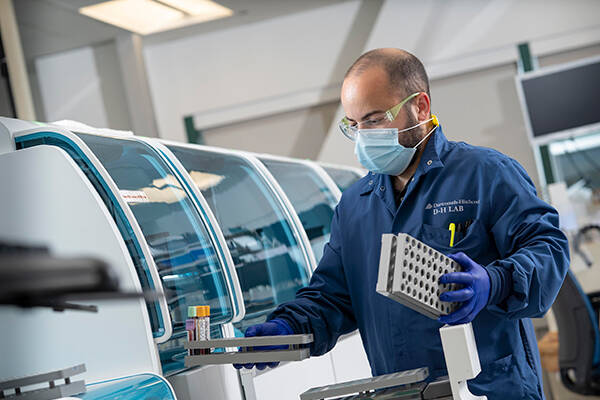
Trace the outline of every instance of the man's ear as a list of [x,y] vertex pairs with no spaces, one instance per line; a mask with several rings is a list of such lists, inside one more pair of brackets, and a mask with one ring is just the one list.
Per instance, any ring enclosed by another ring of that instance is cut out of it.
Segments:
[[418,120],[422,121],[429,118],[430,110],[430,100],[428,94],[422,91],[416,98],[414,103],[416,107],[417,114]]

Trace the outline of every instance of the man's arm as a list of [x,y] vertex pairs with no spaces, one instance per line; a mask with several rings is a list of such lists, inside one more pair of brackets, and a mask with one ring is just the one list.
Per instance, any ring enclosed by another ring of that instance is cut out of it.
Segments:
[[569,267],[569,255],[568,240],[560,229],[557,211],[537,197],[534,185],[524,170],[516,161],[507,158],[501,161],[491,186],[490,208],[491,212],[491,233],[501,258],[487,265],[486,269],[490,277],[490,294],[487,307],[489,311],[511,318],[540,317],[549,309],[556,297]]
[[310,281],[309,286],[299,290],[295,300],[282,304],[268,317],[269,321],[275,318],[286,321],[295,333],[313,333],[314,341],[311,347],[311,355],[315,356],[324,354],[334,346],[339,336],[357,328],[342,264],[341,254],[340,205],[335,210],[331,226],[331,234],[330,241],[325,246],[323,256]]

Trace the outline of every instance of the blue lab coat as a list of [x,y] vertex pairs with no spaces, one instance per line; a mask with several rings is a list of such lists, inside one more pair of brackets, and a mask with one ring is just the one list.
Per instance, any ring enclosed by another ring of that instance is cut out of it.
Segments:
[[[370,173],[345,191],[332,219],[330,241],[308,287],[299,290],[295,300],[281,305],[268,317],[285,319],[296,333],[314,333],[311,355],[321,355],[333,348],[339,336],[358,328],[374,376],[426,366],[433,377],[447,374],[438,329],[443,325],[377,293],[376,288],[382,234],[405,232],[446,254],[462,251],[486,268],[492,281],[489,303],[472,322],[483,372],[468,383],[472,394],[487,394],[489,399],[543,399],[542,374],[538,349],[531,318],[542,317],[551,306],[561,286],[569,265],[568,240],[559,229],[557,211],[537,197],[535,187],[525,171],[516,161],[494,150],[447,140],[439,126],[427,144],[414,176],[409,182],[400,205],[396,206],[391,176]],[[449,226],[451,222],[470,226],[456,235],[451,249]]]

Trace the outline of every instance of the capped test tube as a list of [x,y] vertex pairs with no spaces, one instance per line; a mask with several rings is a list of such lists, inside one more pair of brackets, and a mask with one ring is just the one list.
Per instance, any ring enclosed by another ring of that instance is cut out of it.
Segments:
[[205,310],[203,318],[203,322],[205,326],[206,338],[206,340],[210,340],[210,306],[204,306],[205,308]]
[[[196,313],[197,319],[195,320],[196,326],[196,330],[197,340],[206,340],[210,339],[210,323],[209,319],[210,311],[210,306],[196,306]],[[195,354],[209,354],[211,350],[207,349],[197,349]]]
[[[197,321],[196,307],[191,305],[188,309],[188,317],[186,320],[186,328],[188,342],[189,341],[199,340],[196,335],[196,319]],[[187,354],[192,355],[196,353],[193,349],[189,349]]]

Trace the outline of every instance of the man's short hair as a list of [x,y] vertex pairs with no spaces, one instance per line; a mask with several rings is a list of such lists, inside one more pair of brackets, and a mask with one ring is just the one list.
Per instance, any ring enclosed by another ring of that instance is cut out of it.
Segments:
[[360,56],[350,67],[346,73],[344,79],[351,75],[360,74],[372,67],[381,67],[387,74],[390,82],[393,88],[399,92],[399,96],[407,96],[416,92],[425,92],[430,96],[428,76],[422,63],[417,57],[410,53],[403,50],[385,49],[376,49],[367,52]]

